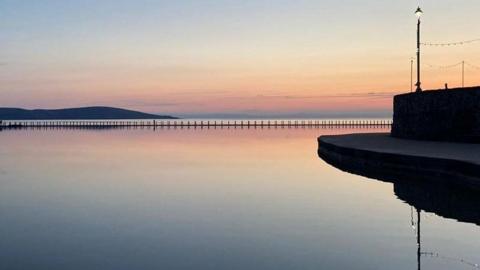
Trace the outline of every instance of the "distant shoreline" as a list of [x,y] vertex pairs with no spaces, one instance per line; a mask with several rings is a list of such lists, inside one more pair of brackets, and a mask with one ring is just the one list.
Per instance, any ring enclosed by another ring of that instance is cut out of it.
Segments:
[[136,111],[113,107],[97,106],[93,107],[70,108],[60,109],[38,109],[30,110],[19,108],[10,108],[0,107],[0,120],[10,121],[11,120],[121,120],[131,120],[154,119],[180,119],[173,116],[152,114]]

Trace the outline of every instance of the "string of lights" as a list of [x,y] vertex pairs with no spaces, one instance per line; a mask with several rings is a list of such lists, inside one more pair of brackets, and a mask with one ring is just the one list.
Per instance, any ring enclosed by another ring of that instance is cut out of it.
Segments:
[[421,252],[421,255],[425,256],[423,257],[437,258],[445,260],[459,263],[464,264],[470,267],[480,269],[480,265],[476,263],[471,262],[464,259],[460,258],[451,257],[442,255],[438,253],[432,252]]
[[420,44],[424,46],[442,46],[440,47],[447,46],[459,46],[473,43],[478,42],[480,42],[480,38],[476,39],[475,39],[463,41],[454,42],[444,43],[430,43],[432,42],[420,43]]
[[442,66],[438,65],[426,64],[423,65],[427,66],[431,68],[444,69],[448,69],[456,67],[462,65],[462,62],[459,62],[454,64]]
[[465,62],[466,65],[471,68],[475,69],[480,70],[480,66],[474,64],[468,63],[470,62]]
[[425,63],[422,65],[429,67],[429,68],[442,69],[449,69],[457,67],[463,64],[464,64],[469,67],[475,69],[480,70],[480,66],[476,65],[466,61],[462,61],[457,63],[449,65],[436,65]]

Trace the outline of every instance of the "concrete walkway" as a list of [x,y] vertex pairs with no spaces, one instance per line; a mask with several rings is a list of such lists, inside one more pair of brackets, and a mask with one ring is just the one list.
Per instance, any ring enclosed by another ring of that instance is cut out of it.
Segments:
[[385,154],[391,154],[396,155],[446,159],[466,162],[480,165],[480,144],[453,143],[447,142],[420,141],[401,139],[391,137],[389,133],[368,133],[364,134],[355,134],[328,136],[321,136],[318,140],[323,142],[341,147],[353,149],[370,151]]

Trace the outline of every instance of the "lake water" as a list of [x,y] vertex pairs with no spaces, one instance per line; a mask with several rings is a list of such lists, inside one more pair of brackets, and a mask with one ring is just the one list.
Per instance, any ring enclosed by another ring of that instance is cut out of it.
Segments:
[[[142,269],[418,269],[419,259],[421,269],[477,269],[474,263],[480,263],[480,227],[473,222],[461,222],[432,211],[419,209],[421,218],[421,252],[419,257],[417,242],[417,209],[397,197],[393,184],[346,173],[327,164],[318,157],[316,139],[319,135],[361,132],[382,132],[386,129],[333,129],[317,128],[233,129],[119,129],[97,130],[78,129],[4,130],[0,132],[0,269],[99,269],[103,270]],[[455,205],[441,205],[456,213]]]

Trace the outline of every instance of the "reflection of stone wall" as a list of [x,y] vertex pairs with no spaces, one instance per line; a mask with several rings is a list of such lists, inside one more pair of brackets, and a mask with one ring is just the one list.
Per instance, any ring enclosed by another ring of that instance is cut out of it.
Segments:
[[418,209],[435,213],[440,216],[480,225],[480,173],[479,166],[466,162],[424,157],[414,157],[383,153],[377,153],[358,149],[342,147],[325,142],[320,136],[318,154],[324,161],[341,170],[382,181],[394,183],[394,192],[397,197]]
[[392,135],[396,137],[415,139],[480,142],[480,87],[445,90],[428,91],[398,95],[394,99],[394,113],[392,131]]
[[418,209],[433,213],[446,218],[452,218],[464,222],[472,223],[480,225],[480,200],[480,192],[469,189],[466,189],[438,182],[420,181],[396,181],[393,178],[394,188],[394,192],[397,197]]

